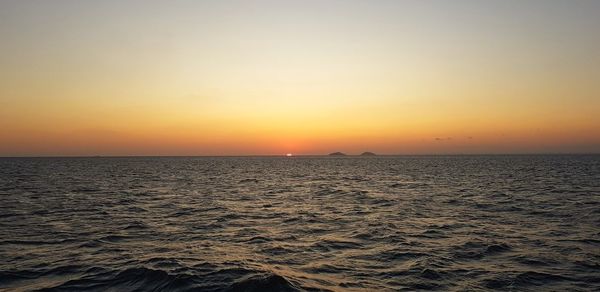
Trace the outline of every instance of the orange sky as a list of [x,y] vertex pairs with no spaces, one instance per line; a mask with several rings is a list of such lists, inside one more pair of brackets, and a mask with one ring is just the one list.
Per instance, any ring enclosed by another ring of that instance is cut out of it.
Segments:
[[0,53],[0,156],[75,155],[197,155],[322,154],[335,151],[358,153],[365,151],[389,154],[600,152],[600,2],[588,1],[451,1],[378,1],[104,1],[100,3],[73,1],[3,1],[0,5],[0,38],[4,46]]

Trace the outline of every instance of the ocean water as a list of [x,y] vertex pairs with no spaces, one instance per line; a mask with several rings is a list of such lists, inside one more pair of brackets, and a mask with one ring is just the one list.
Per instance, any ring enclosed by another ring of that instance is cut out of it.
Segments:
[[81,158],[0,158],[0,291],[303,291],[307,290],[354,291],[442,290],[585,291],[600,290],[600,155],[530,156],[271,157]]

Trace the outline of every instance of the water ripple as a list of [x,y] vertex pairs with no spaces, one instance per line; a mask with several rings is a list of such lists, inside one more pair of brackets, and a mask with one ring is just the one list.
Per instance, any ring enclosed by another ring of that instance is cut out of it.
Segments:
[[521,156],[320,157],[170,158],[1,158],[0,166],[0,290],[21,291],[331,291],[498,290],[535,291],[541,290],[584,291],[600,290],[600,157],[591,155]]

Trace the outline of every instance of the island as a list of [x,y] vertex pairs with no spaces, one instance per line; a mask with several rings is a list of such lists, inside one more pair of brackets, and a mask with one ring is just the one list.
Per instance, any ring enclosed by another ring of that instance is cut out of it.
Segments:
[[372,152],[363,152],[363,153],[359,155],[361,156],[376,156],[376,154]]
[[329,156],[345,156],[347,155],[341,152],[333,152],[335,153],[330,153]]

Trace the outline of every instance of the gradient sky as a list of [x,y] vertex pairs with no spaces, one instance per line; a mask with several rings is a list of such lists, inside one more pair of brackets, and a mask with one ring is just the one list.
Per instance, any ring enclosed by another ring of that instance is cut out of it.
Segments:
[[192,155],[319,154],[337,151],[356,153],[367,151],[390,154],[467,153],[600,152],[600,1],[553,0],[393,1],[79,1],[54,1],[0,0],[0,156],[57,155]]

